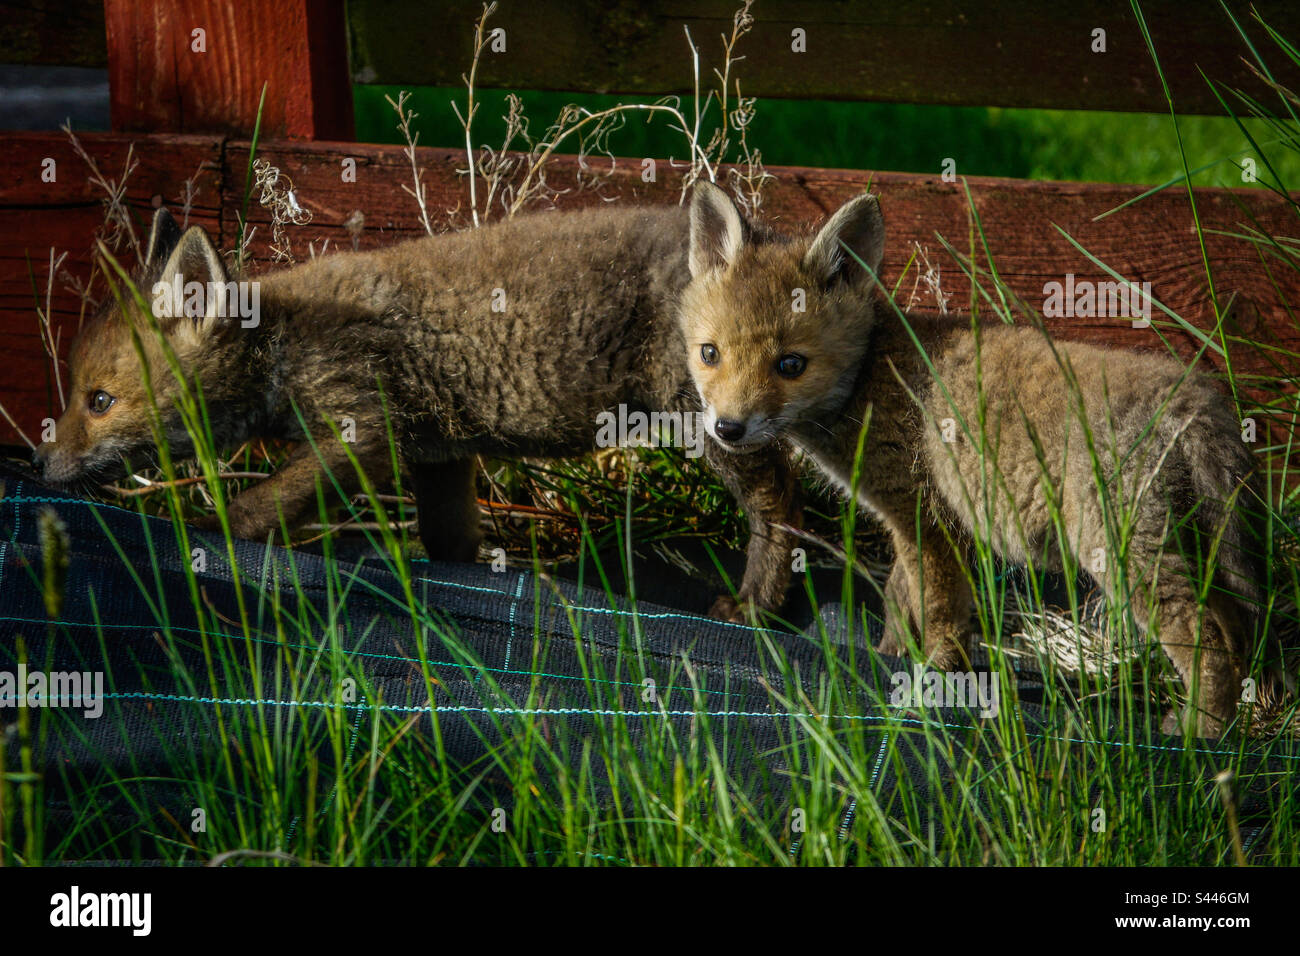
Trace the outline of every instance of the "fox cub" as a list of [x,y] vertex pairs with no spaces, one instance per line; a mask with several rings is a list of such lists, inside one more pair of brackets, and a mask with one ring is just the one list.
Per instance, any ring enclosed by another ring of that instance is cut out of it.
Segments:
[[[1138,627],[1152,628],[1189,692],[1197,732],[1216,735],[1233,718],[1254,658],[1276,652],[1261,637],[1261,541],[1249,510],[1260,506],[1258,479],[1232,410],[1213,387],[1170,359],[1072,343],[1054,343],[1036,329],[998,324],[980,328],[936,316],[900,315],[875,296],[873,279],[883,258],[884,228],[876,197],[865,195],[847,202],[813,238],[757,245],[747,242],[742,219],[726,194],[705,184],[693,196],[690,264],[694,278],[684,294],[680,318],[709,434],[729,450],[758,449],[786,441],[803,450],[831,482],[877,516],[891,533],[896,559],[885,589],[886,631],[882,651],[900,654],[909,634],[923,635],[923,652],[936,669],[954,669],[965,659],[973,597],[962,563],[976,534],[1008,562],[1060,569],[1063,548],[1116,600],[1125,565]],[[857,485],[849,488],[863,425],[866,430]],[[1196,583],[1208,567],[1214,584],[1200,601]],[[1108,553],[1125,536],[1126,555]],[[802,289],[804,310],[792,308]]]
[[[317,485],[331,486],[325,468],[349,495],[360,487],[348,450],[371,475],[389,473],[389,424],[413,480],[422,542],[433,559],[472,560],[478,555],[479,515],[475,495],[475,455],[567,457],[590,451],[598,441],[600,416],[618,408],[697,415],[699,411],[675,317],[677,298],[689,280],[686,209],[606,208],[562,214],[537,214],[481,229],[414,240],[373,252],[335,254],[259,278],[256,317],[231,316],[223,286],[230,280],[218,250],[198,226],[182,233],[165,209],[154,218],[144,269],[136,282],[147,305],[156,290],[206,288],[210,295],[194,309],[150,305],[187,381],[200,385],[216,444],[228,447],[256,437],[299,440],[284,468],[231,500],[228,517],[236,536],[263,540],[285,521],[290,530],[316,512]],[[167,442],[177,459],[194,452],[175,403],[180,390],[151,324],[125,295],[126,310],[110,303],[79,335],[70,350],[71,398],[51,441],[37,448],[33,463],[46,480],[66,485],[123,476],[123,458],[137,464],[155,459],[152,411],[131,331],[139,332]],[[741,620],[748,604],[771,611],[781,605],[789,578],[792,537],[774,524],[798,525],[797,481],[779,448],[743,455],[717,446],[699,433],[704,455],[745,509],[751,529],[748,562],[737,600],[720,597],[712,614]]]

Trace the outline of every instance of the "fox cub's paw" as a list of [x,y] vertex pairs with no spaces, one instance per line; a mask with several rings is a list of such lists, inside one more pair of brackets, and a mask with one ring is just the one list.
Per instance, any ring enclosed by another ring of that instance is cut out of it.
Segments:
[[[926,651],[924,661],[926,669],[942,672],[965,671],[970,669],[971,665],[965,647],[950,641]],[[899,640],[896,635],[887,632],[876,646],[877,653],[886,656],[907,659],[912,656],[912,651]]]
[[1209,713],[1199,713],[1193,708],[1189,706],[1184,708],[1175,707],[1169,710],[1163,719],[1161,727],[1162,733],[1172,736],[1181,736],[1186,729],[1191,729],[1194,736],[1207,739],[1219,739],[1224,736],[1226,729],[1224,722]]
[[201,531],[216,532],[220,532],[222,528],[219,517],[215,514],[209,514],[190,519],[186,522],[190,527]]
[[749,623],[751,613],[755,610],[755,606],[747,601],[738,601],[730,596],[724,595],[717,598],[708,612],[709,617],[718,620],[736,623]]
[[[269,532],[276,529],[264,528],[261,523],[250,519],[239,511],[231,508],[227,515],[232,536],[237,539],[265,541]],[[223,529],[219,516],[215,514],[208,514],[187,521],[190,527],[198,530],[222,534]]]
[[882,655],[897,657],[901,657],[905,656],[906,652],[894,634],[890,633],[887,630],[876,647],[877,652]]

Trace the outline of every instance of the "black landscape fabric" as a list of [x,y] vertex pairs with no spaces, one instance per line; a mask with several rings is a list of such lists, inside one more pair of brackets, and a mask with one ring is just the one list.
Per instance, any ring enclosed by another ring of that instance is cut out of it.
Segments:
[[[841,714],[823,714],[844,733],[862,735],[861,753],[884,754],[890,730],[939,725],[951,752],[975,760],[1006,759],[987,752],[978,712],[957,708],[905,714],[889,709],[890,674],[910,667],[867,650],[836,602],[820,604],[826,642],[815,626],[800,632],[763,631],[709,620],[682,610],[641,602],[634,616],[622,598],[528,571],[413,561],[414,596],[445,626],[416,630],[398,577],[379,560],[327,563],[320,555],[236,541],[252,640],[244,637],[224,540],[191,531],[191,545],[206,547],[206,568],[194,574],[202,601],[212,612],[201,630],[191,597],[190,555],[180,555],[170,523],[134,511],[70,497],[0,468],[0,671],[17,672],[20,635],[30,669],[104,673],[103,715],[91,720],[75,707],[51,708],[37,756],[45,778],[47,825],[55,830],[72,819],[79,798],[117,776],[143,782],[147,799],[128,799],[111,784],[99,792],[125,840],[110,842],[110,855],[147,859],[158,812],[188,818],[185,780],[220,767],[222,741],[217,720],[255,707],[292,735],[298,725],[283,716],[295,708],[338,709],[353,727],[351,760],[366,750],[371,720],[380,709],[415,717],[412,733],[432,734],[436,719],[448,760],[468,775],[487,771],[478,799],[509,806],[508,786],[494,776],[485,757],[523,707],[547,722],[551,740],[600,738],[600,725],[621,720],[636,741],[648,721],[671,721],[684,738],[701,730],[714,735],[734,786],[778,819],[789,809],[792,743],[801,738],[831,667],[856,667],[862,688]],[[337,630],[350,666],[365,675],[362,694],[350,700],[310,663],[323,641],[275,633],[273,600],[285,618],[310,622],[306,632],[321,637],[331,574],[335,590],[348,592]],[[71,543],[62,608],[52,625],[39,588],[43,567],[38,518],[44,508],[58,513]],[[1151,749],[1156,775],[1208,789],[1213,767],[1228,760],[1206,743],[1203,761],[1190,771],[1181,741],[1149,735],[1139,742],[1113,735],[1101,745]],[[919,743],[901,763],[876,759],[871,782],[886,813],[898,804],[890,796],[904,787],[923,795],[936,781],[924,766],[931,757]],[[1078,754],[1077,729],[1049,726],[1039,705],[1042,687],[1022,674],[1018,691],[1029,747]],[[10,732],[6,763],[18,766],[18,744]],[[291,657],[303,676],[294,687],[285,673]],[[17,711],[0,707],[0,724],[12,726]],[[241,662],[210,671],[206,658]],[[426,681],[420,662],[422,644],[434,682]],[[336,757],[323,745],[319,757],[326,768]],[[654,700],[645,700],[646,678],[655,680]],[[855,805],[846,800],[843,824],[850,824]],[[583,747],[563,750],[577,762]]]

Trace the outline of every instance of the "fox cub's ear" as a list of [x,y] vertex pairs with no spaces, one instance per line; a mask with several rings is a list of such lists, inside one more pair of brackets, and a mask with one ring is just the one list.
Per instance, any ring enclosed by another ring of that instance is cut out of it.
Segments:
[[744,225],[736,206],[724,190],[706,180],[695,184],[690,209],[690,234],[689,267],[694,278],[714,269],[732,264],[744,243]]
[[831,218],[812,241],[804,260],[805,269],[822,277],[829,284],[841,279],[853,284],[869,279],[870,275],[854,257],[844,250],[846,245],[870,270],[870,274],[878,275],[882,259],[885,234],[883,220],[876,195],[863,194],[844,204]]
[[[185,323],[201,330],[211,325],[211,320],[230,313],[223,308],[227,305],[223,290],[229,279],[221,255],[201,227],[193,226],[180,236],[162,267],[156,292],[168,302],[163,315],[171,317],[185,316],[195,319],[195,323]],[[182,290],[182,301],[172,304],[169,298],[174,298],[173,288]],[[198,283],[201,289],[196,296],[190,294],[191,283]]]
[[158,267],[171,255],[182,235],[181,230],[174,218],[165,207],[160,207],[155,214],[152,224],[145,258],[146,268]]

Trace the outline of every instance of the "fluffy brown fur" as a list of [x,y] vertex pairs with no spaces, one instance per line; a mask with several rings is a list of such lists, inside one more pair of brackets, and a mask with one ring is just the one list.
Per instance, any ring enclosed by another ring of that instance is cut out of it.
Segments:
[[[217,444],[228,447],[252,437],[304,439],[303,421],[317,447],[303,440],[280,471],[230,501],[231,527],[238,536],[262,540],[285,520],[291,530],[314,513],[323,464],[349,494],[360,485],[335,430],[351,419],[356,435],[349,449],[371,475],[389,471],[386,406],[401,454],[412,469],[422,539],[431,558],[472,561],[478,551],[479,523],[474,494],[474,456],[568,456],[588,452],[595,442],[598,413],[622,405],[649,411],[698,411],[675,318],[676,299],[688,280],[686,210],[609,208],[563,214],[536,214],[491,227],[402,243],[379,251],[337,254],[260,278],[261,321],[254,329],[218,316],[159,320],[162,335],[175,351],[186,379],[201,386]],[[56,441],[41,446],[34,459],[48,480],[66,483],[121,475],[123,456],[138,461],[156,455],[150,424],[151,409],[130,331],[134,325],[143,343],[168,441],[176,458],[194,451],[174,405],[179,385],[168,371],[158,337],[133,309],[109,308],[82,331],[71,352],[71,402],[56,427]],[[792,539],[772,523],[798,524],[797,483],[778,448],[735,454],[706,441],[706,457],[745,508],[752,534],[739,604],[724,596],[714,607],[715,615],[739,619],[747,602],[768,610],[780,606],[788,582]],[[186,281],[226,281],[222,260],[201,228],[181,233],[165,210],[156,218],[140,289],[148,302],[153,283],[180,273]],[[90,407],[101,390],[113,399],[105,411]],[[504,295],[504,312],[492,309],[498,288]]]
[[[1151,606],[1155,633],[1191,693],[1199,733],[1214,734],[1235,717],[1243,680],[1262,656],[1276,662],[1276,647],[1259,648],[1263,548],[1249,511],[1259,508],[1259,479],[1231,408],[1212,386],[1168,358],[1052,341],[1036,329],[995,324],[974,333],[969,324],[914,313],[903,319],[873,292],[885,237],[876,198],[865,195],[844,205],[815,237],[760,245],[745,243],[737,211],[724,193],[706,186],[697,190],[692,282],[683,296],[681,319],[692,370],[711,434],[730,448],[763,447],[785,440],[804,450],[830,480],[881,519],[891,534],[897,558],[886,587],[886,651],[901,652],[913,634],[923,635],[923,653],[937,669],[955,668],[966,658],[972,599],[967,570],[971,537],[977,535],[1008,561],[1059,569],[1064,549],[1117,601],[1132,599],[1138,626],[1146,630]],[[848,487],[863,423],[868,423],[858,484]],[[1208,567],[1214,583],[1203,603],[1194,588]],[[1112,541],[1127,536],[1127,555],[1112,554]],[[796,289],[806,296],[806,311],[792,309]],[[1106,532],[1122,526],[1126,514],[1132,525],[1114,537]],[[870,273],[843,250],[854,249]]]

